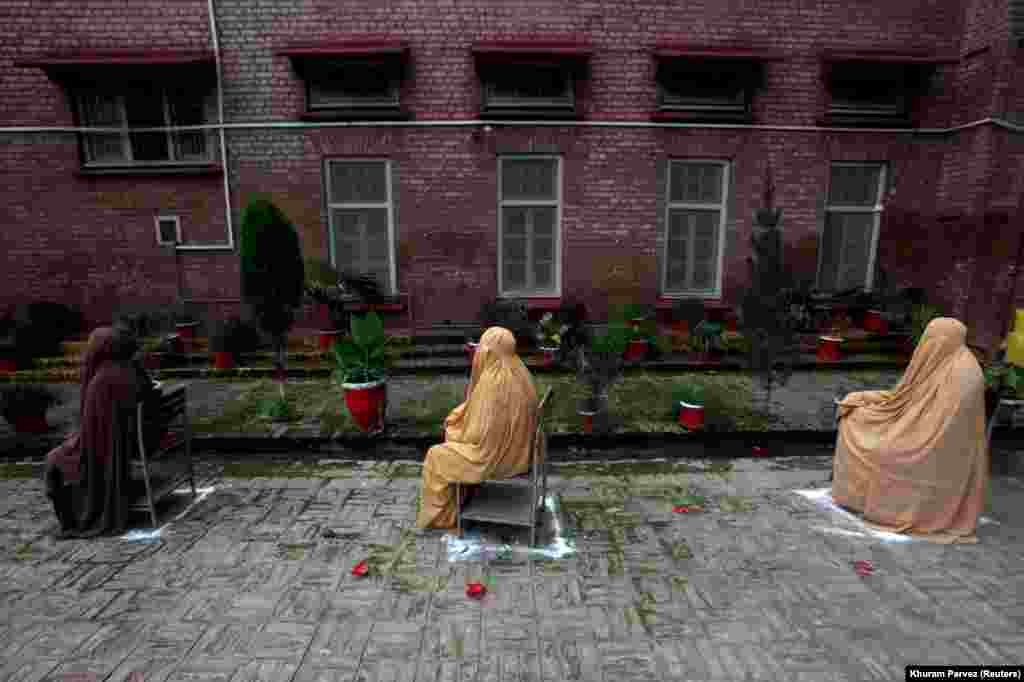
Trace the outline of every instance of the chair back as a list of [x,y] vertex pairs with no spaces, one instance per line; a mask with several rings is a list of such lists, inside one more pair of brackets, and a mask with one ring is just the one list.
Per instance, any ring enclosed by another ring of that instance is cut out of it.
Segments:
[[549,403],[550,398],[553,392],[553,388],[548,388],[538,406],[536,414],[537,414],[536,426],[531,445],[531,461],[530,465],[532,477],[536,480],[537,477],[543,475],[543,470],[547,462],[545,423],[546,409]]
[[162,393],[156,409],[146,409],[147,403],[140,401],[136,407],[137,429],[140,450],[145,448],[144,437],[153,428],[163,428],[179,419],[183,419],[186,415],[186,386],[182,384]]

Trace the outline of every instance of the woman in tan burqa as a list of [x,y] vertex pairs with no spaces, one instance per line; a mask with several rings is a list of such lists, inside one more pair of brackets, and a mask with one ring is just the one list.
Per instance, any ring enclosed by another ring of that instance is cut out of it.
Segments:
[[421,528],[453,528],[456,524],[456,504],[453,482],[474,484],[486,479],[513,477],[528,470],[531,437],[537,420],[537,392],[528,369],[516,354],[516,342],[512,333],[505,328],[491,327],[483,334],[473,360],[471,380],[465,401],[454,409],[445,420],[445,442],[429,449],[423,469],[421,501],[417,524]]
[[939,543],[976,543],[975,531],[978,517],[983,510],[989,469],[985,435],[984,376],[974,355],[965,344],[966,327],[956,319],[937,318],[928,325],[899,384],[893,390],[853,392],[839,402],[839,431],[834,463],[833,499],[837,504],[863,514],[869,524],[882,530],[913,535]]

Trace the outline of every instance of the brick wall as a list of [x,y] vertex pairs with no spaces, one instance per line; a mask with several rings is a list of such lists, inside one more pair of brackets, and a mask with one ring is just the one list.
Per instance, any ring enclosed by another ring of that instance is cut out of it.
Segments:
[[[268,193],[299,228],[305,256],[327,258],[329,232],[321,171],[325,159],[376,155],[393,160],[396,209],[396,246],[399,290],[414,292],[415,317],[421,322],[468,321],[497,289],[497,156],[504,153],[555,152],[563,158],[562,296],[588,299],[599,316],[593,263],[622,256],[656,264],[639,278],[637,296],[651,302],[657,294],[662,194],[657,165],[671,158],[717,158],[731,161],[732,189],[727,207],[723,293],[735,302],[745,286],[752,210],[758,207],[764,162],[772,161],[790,265],[810,277],[817,267],[817,237],[824,220],[824,193],[831,161],[888,161],[893,176],[877,256],[900,284],[926,286],[955,310],[967,311],[972,276],[983,260],[1000,288],[1012,289],[1008,256],[966,256],[955,236],[968,226],[985,225],[1001,234],[1016,223],[1016,206],[1003,228],[984,221],[994,197],[1018,196],[1021,188],[1007,180],[987,185],[993,167],[1007,178],[1021,176],[1017,136],[980,129],[944,136],[699,129],[605,128],[499,128],[485,135],[468,128],[373,128],[357,129],[240,130],[227,132],[232,209],[236,224],[250,194]],[[356,35],[402,38],[412,49],[402,100],[419,120],[476,118],[481,93],[470,48],[474,41],[527,35],[586,37],[594,46],[582,106],[586,118],[604,121],[646,121],[655,103],[653,45],[661,39],[782,49],[788,58],[766,65],[764,86],[754,98],[758,123],[814,126],[825,105],[819,49],[925,49],[944,54],[976,53],[963,63],[937,68],[923,111],[922,126],[945,127],[990,115],[998,101],[1020,112],[1016,55],[1006,44],[1005,0],[804,3],[797,0],[736,3],[488,1],[456,4],[444,0],[391,2],[300,3],[217,0],[227,121],[293,120],[303,105],[304,84],[277,48]],[[112,302],[132,298],[173,301],[177,287],[175,258],[155,243],[153,219],[161,211],[180,214],[186,243],[220,242],[226,235],[222,178],[78,178],[78,147],[73,135],[0,135],[0,177],[5,225],[0,244],[9,255],[0,302],[50,296],[82,304],[99,320]],[[170,6],[155,2],[4,3],[0,11],[0,125],[68,125],[73,119],[63,92],[38,69],[15,68],[12,63],[64,48],[154,47],[195,49],[211,47],[206,2],[182,0]],[[237,296],[237,253],[181,252],[179,262],[186,289],[195,298],[225,299]]]

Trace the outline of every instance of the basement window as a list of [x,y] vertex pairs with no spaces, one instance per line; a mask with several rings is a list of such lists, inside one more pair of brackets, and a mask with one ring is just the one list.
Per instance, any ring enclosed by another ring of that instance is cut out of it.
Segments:
[[548,43],[504,41],[495,43],[480,43],[473,48],[481,85],[481,116],[495,118],[576,118],[579,113],[580,85],[585,75],[585,66],[591,50],[585,45],[577,42]]
[[157,241],[158,245],[165,246],[180,244],[182,240],[181,233],[180,220],[178,216],[169,216],[163,215],[156,218],[156,227]]

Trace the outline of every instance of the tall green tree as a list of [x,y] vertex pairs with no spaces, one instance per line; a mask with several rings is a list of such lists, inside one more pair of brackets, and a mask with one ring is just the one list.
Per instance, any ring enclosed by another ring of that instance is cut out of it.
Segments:
[[780,227],[782,210],[774,207],[774,187],[771,168],[768,164],[765,173],[765,188],[762,207],[754,211],[752,237],[753,256],[750,260],[750,286],[742,302],[744,332],[750,341],[749,368],[759,378],[764,394],[764,409],[770,409],[771,393],[775,385],[785,385],[791,375],[798,345],[796,324],[790,312],[793,278],[783,265],[783,241]]
[[287,335],[295,321],[296,311],[301,304],[305,287],[304,267],[298,234],[283,212],[265,197],[251,198],[243,214],[240,232],[241,286],[242,299],[259,325],[273,340],[275,351],[275,375],[279,382],[280,396],[284,399],[284,378],[286,374],[286,361]]

